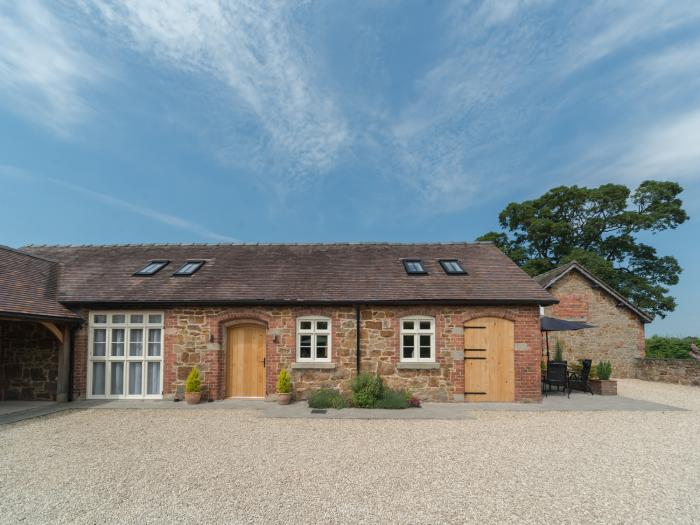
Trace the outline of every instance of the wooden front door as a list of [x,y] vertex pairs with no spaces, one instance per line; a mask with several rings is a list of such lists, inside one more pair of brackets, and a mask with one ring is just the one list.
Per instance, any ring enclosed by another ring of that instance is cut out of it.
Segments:
[[465,372],[465,400],[470,402],[489,401],[507,402],[514,401],[514,327],[513,322],[505,319],[487,317],[471,320],[464,325]]
[[251,325],[236,325],[228,328],[227,339],[226,384],[226,397],[261,398],[265,396],[265,366],[266,330],[263,326],[250,324]]

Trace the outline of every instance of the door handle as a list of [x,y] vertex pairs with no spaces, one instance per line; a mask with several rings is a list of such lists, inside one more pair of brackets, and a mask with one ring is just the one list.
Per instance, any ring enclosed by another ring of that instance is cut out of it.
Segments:
[[262,361],[264,369],[266,366],[266,358],[263,358],[263,361]]

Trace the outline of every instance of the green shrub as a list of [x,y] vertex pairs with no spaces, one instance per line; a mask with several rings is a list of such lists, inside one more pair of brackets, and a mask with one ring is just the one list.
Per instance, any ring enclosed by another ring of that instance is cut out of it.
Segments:
[[322,408],[320,409],[331,408],[340,409],[344,408],[348,405],[345,400],[339,392],[333,389],[321,389],[309,395],[308,402],[309,407],[314,408]]
[[351,381],[352,399],[352,403],[354,407],[365,408],[371,408],[375,407],[379,399],[382,397],[384,386],[381,378],[377,375],[366,372],[358,375]]
[[697,343],[698,338],[694,337],[684,337],[684,338],[660,336],[654,336],[646,339],[646,357],[651,358],[684,359],[689,358],[690,346],[693,342]]
[[385,388],[381,398],[375,403],[375,408],[392,409],[404,409],[409,407],[409,399],[411,399],[411,395],[402,390],[396,390]]
[[555,346],[555,352],[554,361],[564,361],[563,354],[564,349],[563,345],[559,339],[556,339]]
[[596,366],[596,370],[598,379],[604,380],[608,380],[610,378],[612,371],[612,367],[610,361],[600,361]]
[[292,385],[291,378],[289,374],[284,367],[280,372],[277,379],[277,393],[282,393],[284,394],[291,393],[292,389]]
[[198,369],[195,366],[190,372],[186,380],[185,387],[185,391],[189,393],[197,392],[201,392],[201,381]]

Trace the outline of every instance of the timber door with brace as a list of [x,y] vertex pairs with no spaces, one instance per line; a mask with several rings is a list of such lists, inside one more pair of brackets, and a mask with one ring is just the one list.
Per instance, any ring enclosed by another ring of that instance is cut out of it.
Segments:
[[465,382],[465,401],[474,402],[494,401],[499,402],[514,402],[514,323],[507,319],[488,317],[469,320],[464,326]]

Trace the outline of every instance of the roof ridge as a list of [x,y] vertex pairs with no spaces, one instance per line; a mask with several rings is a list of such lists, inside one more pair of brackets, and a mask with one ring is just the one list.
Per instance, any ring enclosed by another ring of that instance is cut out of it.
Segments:
[[0,245],[0,249],[3,249],[21,255],[39,260],[55,264],[59,264],[57,261],[40,256],[25,252],[20,249],[13,248],[5,245]]
[[20,249],[33,248],[102,248],[125,247],[176,247],[180,246],[184,247],[193,246],[430,246],[477,245],[493,245],[494,243],[490,241],[455,241],[433,242],[401,242],[379,241],[350,241],[346,242],[231,242],[226,242],[212,243],[202,242],[198,243],[194,242],[190,243],[124,243],[102,244],[27,244]]

